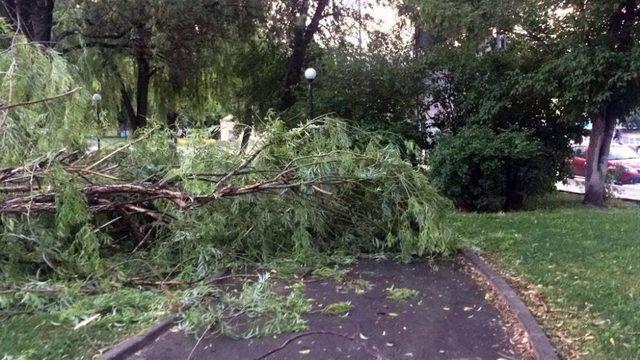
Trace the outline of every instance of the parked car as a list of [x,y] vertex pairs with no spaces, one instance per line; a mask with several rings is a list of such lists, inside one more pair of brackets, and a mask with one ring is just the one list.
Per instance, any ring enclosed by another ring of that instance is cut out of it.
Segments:
[[[616,175],[615,183],[624,184],[640,183],[640,155],[627,146],[623,145],[612,144],[608,160],[608,170]],[[588,144],[583,145],[577,145],[573,147],[574,154],[571,160],[573,168],[574,175],[581,176],[586,176],[586,166],[587,160]]]

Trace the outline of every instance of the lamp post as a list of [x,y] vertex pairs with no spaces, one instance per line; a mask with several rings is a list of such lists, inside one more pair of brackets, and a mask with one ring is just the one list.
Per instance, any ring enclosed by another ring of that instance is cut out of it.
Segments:
[[304,73],[304,77],[308,82],[308,90],[309,112],[309,119],[313,118],[314,109],[313,98],[313,82],[316,78],[317,74],[316,70],[312,68],[307,68]]
[[100,109],[99,105],[102,99],[102,98],[101,94],[97,93],[96,93],[92,95],[92,101],[95,105],[96,111],[96,116],[98,121],[99,121]]
[[[96,119],[99,124],[100,121],[100,103],[102,99],[102,95],[98,93],[94,93],[91,98],[93,103],[95,104],[96,114]],[[97,136],[96,135],[98,151],[101,147],[100,140],[101,139]]]

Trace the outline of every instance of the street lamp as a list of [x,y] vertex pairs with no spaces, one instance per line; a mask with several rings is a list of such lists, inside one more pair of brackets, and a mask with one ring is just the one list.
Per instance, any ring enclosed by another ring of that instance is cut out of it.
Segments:
[[316,78],[317,74],[316,70],[312,68],[307,68],[304,73],[304,77],[308,82],[308,90],[309,112],[309,119],[313,118],[314,109],[313,102],[313,85],[312,87],[313,82]]
[[[96,112],[96,118],[99,124],[100,120],[100,103],[102,99],[102,95],[98,93],[94,93],[91,98],[93,103],[95,104]],[[100,150],[101,146],[100,139],[97,135],[96,137],[97,145],[97,149]]]
[[96,111],[97,120],[99,121],[100,109],[99,105],[102,100],[102,98],[101,94],[97,93],[96,93],[92,95],[92,101],[95,105]]

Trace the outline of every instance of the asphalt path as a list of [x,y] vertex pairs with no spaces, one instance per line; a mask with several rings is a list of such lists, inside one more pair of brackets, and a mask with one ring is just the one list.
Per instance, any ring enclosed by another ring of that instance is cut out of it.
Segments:
[[[170,331],[133,357],[138,360],[203,359],[242,360],[260,359],[281,360],[313,360],[348,359],[352,360],[389,359],[519,359],[523,356],[512,342],[500,312],[485,298],[485,293],[466,272],[453,262],[399,264],[391,261],[362,261],[354,266],[348,276],[352,280],[366,281],[371,286],[367,291],[359,292],[344,284],[325,279],[317,279],[306,284],[306,295],[311,299],[314,309],[307,317],[309,328],[306,332],[246,340],[238,340],[223,336],[211,336],[198,343],[195,338],[177,330]],[[328,315],[318,311],[327,305],[348,300],[352,305],[351,311],[343,316]],[[386,289],[403,287],[418,290],[418,295],[405,301],[396,301],[388,298]]]

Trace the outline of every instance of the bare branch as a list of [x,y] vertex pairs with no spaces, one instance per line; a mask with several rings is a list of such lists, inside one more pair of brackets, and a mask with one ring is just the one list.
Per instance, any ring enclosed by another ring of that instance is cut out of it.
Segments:
[[47,98],[31,101],[0,106],[0,111],[2,111],[18,107],[34,105],[35,104],[52,101],[60,98],[68,96],[76,92],[82,88],[78,87],[74,89],[62,94]]

